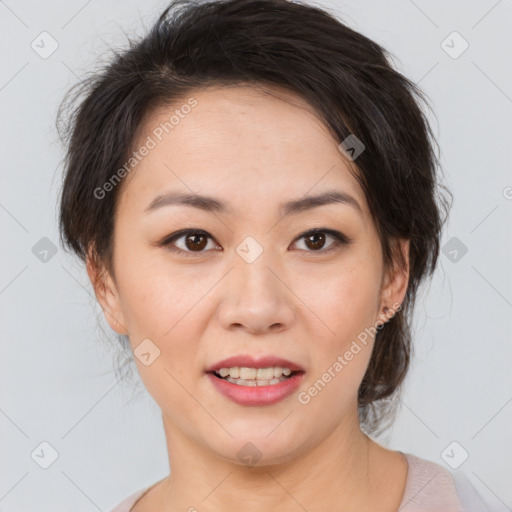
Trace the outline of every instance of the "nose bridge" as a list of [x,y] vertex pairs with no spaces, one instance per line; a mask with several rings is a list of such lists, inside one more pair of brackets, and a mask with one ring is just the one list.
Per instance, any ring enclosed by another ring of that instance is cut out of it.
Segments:
[[266,251],[253,260],[249,261],[238,255],[235,257],[234,266],[232,273],[232,280],[235,293],[247,293],[249,297],[255,298],[259,294],[269,294],[273,297],[281,291],[276,289],[276,278],[270,270],[273,267],[269,251]]
[[288,289],[275,274],[279,275],[279,267],[271,251],[266,249],[252,237],[247,237],[236,249],[233,260],[233,267],[228,278],[228,285],[221,308],[221,320],[225,328],[229,328],[234,325],[245,328],[251,332],[264,331],[270,329],[282,328],[293,320],[293,311]]
[[232,291],[235,297],[240,301],[244,301],[247,303],[253,302],[256,308],[259,301],[263,301],[267,304],[277,301],[278,295],[283,292],[278,285],[278,281],[270,269],[275,266],[275,262],[269,249],[264,249],[263,246],[252,237],[247,237],[236,249],[236,255],[234,258],[234,267],[232,273]]

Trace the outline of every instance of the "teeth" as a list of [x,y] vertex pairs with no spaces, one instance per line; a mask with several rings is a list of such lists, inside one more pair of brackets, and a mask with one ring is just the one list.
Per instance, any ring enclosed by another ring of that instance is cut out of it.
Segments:
[[256,379],[259,380],[268,380],[273,378],[274,376],[274,369],[272,368],[259,368],[261,369],[257,369],[256,375]]
[[274,385],[286,380],[285,376],[278,378],[273,378],[269,380],[247,380],[239,378],[238,379],[234,379],[228,376],[226,380],[231,383],[243,386],[252,387],[261,386]]
[[246,380],[252,380],[256,379],[257,371],[255,368],[251,368],[241,367],[240,370],[240,378]]
[[292,372],[292,370],[288,368],[276,367],[261,368],[235,367],[229,368],[221,368],[216,372],[222,377],[230,377],[233,379],[239,379],[249,381],[270,381],[273,379],[278,379],[282,376],[289,376]]

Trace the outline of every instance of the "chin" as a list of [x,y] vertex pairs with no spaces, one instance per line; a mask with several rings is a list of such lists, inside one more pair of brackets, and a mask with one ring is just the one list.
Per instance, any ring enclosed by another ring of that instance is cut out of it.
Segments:
[[272,432],[267,423],[264,429],[252,428],[244,428],[239,434],[231,429],[226,424],[226,427],[233,436],[227,443],[222,443],[222,446],[209,445],[213,451],[224,460],[241,466],[254,467],[268,466],[286,463],[291,461],[297,456],[304,444],[305,440],[301,441],[297,435],[290,435],[289,431],[278,432],[279,427]]

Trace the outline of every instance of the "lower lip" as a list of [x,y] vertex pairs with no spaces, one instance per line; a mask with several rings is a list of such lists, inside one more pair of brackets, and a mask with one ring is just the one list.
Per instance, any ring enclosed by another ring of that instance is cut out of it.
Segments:
[[219,392],[237,404],[251,406],[261,406],[274,404],[284,399],[296,390],[300,384],[304,373],[297,373],[278,384],[262,386],[244,386],[231,383],[226,380],[217,377],[212,373],[207,374],[213,384]]

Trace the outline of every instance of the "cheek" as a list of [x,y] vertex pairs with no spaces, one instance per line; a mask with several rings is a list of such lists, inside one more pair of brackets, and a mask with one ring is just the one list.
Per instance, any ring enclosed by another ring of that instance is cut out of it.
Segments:
[[[187,268],[176,265],[170,265],[166,259],[154,255],[159,249],[138,248],[140,244],[134,243],[130,246],[134,249],[128,253],[120,248],[124,245],[119,243],[120,249],[116,264],[116,273],[118,277],[121,306],[128,331],[135,337],[153,337],[160,339],[170,336],[182,320],[188,320],[187,316],[198,304],[208,289],[208,281],[212,278],[197,280],[197,270],[191,267]],[[131,244],[124,244],[125,248]],[[126,257],[120,256],[127,253]]]
[[374,323],[376,288],[374,281],[369,275],[354,270],[325,283],[324,292],[318,296],[315,305],[311,308],[322,320],[308,336],[315,343],[311,345],[312,371],[308,376],[306,386],[298,400],[311,412],[311,417],[317,417],[329,409],[332,421],[337,423],[356,402],[359,388],[369,363],[373,346],[375,332],[372,328]]
[[354,397],[366,370],[371,354],[375,332],[376,309],[378,302],[378,270],[367,261],[363,264],[360,260],[354,264],[329,272],[330,278],[323,278],[318,275],[310,278],[301,287],[304,300],[321,321],[318,322],[311,316],[315,326],[313,331],[308,334],[308,338],[315,341],[315,348],[312,353],[314,371],[313,382],[318,379],[330,389],[322,394],[325,400],[340,400],[343,395],[348,399]]
[[323,321],[325,336],[321,337],[338,343],[351,335],[356,335],[359,331],[374,324],[376,309],[378,305],[378,294],[379,290],[378,271],[368,262],[359,260],[353,263],[347,261],[346,265],[334,267],[321,274],[311,275],[300,280],[300,289],[297,293],[318,317]]
[[[205,327],[207,293],[219,279],[210,273],[202,279],[197,279],[197,271],[176,268],[148,259],[137,265],[119,265],[119,279],[123,313],[128,331],[131,345],[140,374],[148,390],[158,403],[166,397],[173,396],[178,400],[182,391],[180,382],[188,389],[195,380],[202,375],[202,365],[200,345]],[[136,356],[142,349],[142,342],[148,338],[156,347],[157,358],[147,367]]]
[[[167,267],[163,268],[155,261],[134,265],[123,268],[120,264],[119,280],[122,285],[122,307],[136,364],[141,378],[148,392],[162,408],[170,401],[177,410],[193,406],[192,402],[182,388],[192,389],[192,384],[199,375],[198,355],[201,336],[201,322],[198,316],[201,311],[201,298],[205,293],[205,284],[186,278]],[[151,363],[146,366],[138,354],[150,351]]]

